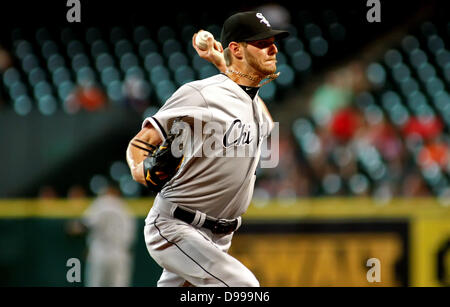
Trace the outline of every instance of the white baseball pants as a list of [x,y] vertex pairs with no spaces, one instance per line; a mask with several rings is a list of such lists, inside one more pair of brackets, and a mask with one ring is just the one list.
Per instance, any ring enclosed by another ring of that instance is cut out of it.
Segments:
[[157,197],[154,205],[147,216],[144,234],[147,248],[151,256],[164,270],[158,282],[158,286],[177,287],[192,285],[198,287],[204,286],[211,287],[258,287],[259,283],[251,271],[236,259],[227,253],[230,247],[233,234],[225,235],[214,234],[208,229],[196,227],[172,217],[167,204]]

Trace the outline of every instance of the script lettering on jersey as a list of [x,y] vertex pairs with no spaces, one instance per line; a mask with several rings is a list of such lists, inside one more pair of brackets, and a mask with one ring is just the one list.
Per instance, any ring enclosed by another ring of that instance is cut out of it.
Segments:
[[[250,129],[249,125],[244,124],[243,125],[241,120],[236,118],[226,132],[223,138],[223,146],[227,148],[233,145],[238,146],[248,144],[250,144],[253,140],[250,135]],[[232,134],[236,135],[237,133],[239,134],[237,138],[232,141],[230,140]],[[236,126],[237,130],[233,128],[235,128]]]

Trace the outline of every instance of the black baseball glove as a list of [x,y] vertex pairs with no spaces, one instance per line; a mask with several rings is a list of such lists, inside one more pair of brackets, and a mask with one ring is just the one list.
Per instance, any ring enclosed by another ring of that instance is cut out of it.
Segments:
[[[179,169],[185,156],[175,157],[173,154],[171,149],[173,141],[182,133],[173,134],[175,133],[169,133],[164,141],[161,145],[157,146],[152,145],[141,140],[134,140],[141,143],[147,147],[147,148],[142,147],[134,143],[132,145],[145,151],[148,152],[147,158],[143,161],[144,175],[148,188],[152,191],[157,193],[163,188],[166,183],[172,179]],[[179,149],[182,150],[182,144]]]

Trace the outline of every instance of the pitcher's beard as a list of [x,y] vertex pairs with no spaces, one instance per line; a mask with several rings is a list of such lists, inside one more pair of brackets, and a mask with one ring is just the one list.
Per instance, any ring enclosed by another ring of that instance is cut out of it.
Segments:
[[246,53],[246,58],[249,66],[253,68],[258,74],[262,75],[262,79],[269,75],[274,74],[276,71],[276,64],[266,65],[260,62],[248,52],[244,52]]
[[262,66],[262,64],[259,68],[259,71],[265,75],[263,76],[267,76],[275,73],[276,71],[276,65],[272,65],[270,66],[274,68],[269,68],[266,66]]
[[262,79],[263,78],[276,72],[276,66],[275,64],[268,66],[270,65],[263,65],[260,63],[256,62],[254,63],[249,63],[252,68],[261,75]]

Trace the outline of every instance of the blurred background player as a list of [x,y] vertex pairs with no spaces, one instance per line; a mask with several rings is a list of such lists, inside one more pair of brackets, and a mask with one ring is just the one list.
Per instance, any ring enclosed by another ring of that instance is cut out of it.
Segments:
[[127,209],[127,204],[123,201],[119,190],[112,186],[107,186],[101,195],[95,199],[85,212],[81,221],[72,223],[69,232],[71,234],[80,234],[88,232],[87,237],[88,252],[86,262],[86,274],[85,285],[89,287],[125,287],[130,286],[133,263],[133,256],[132,249],[135,238],[136,227],[134,218],[131,212]]

